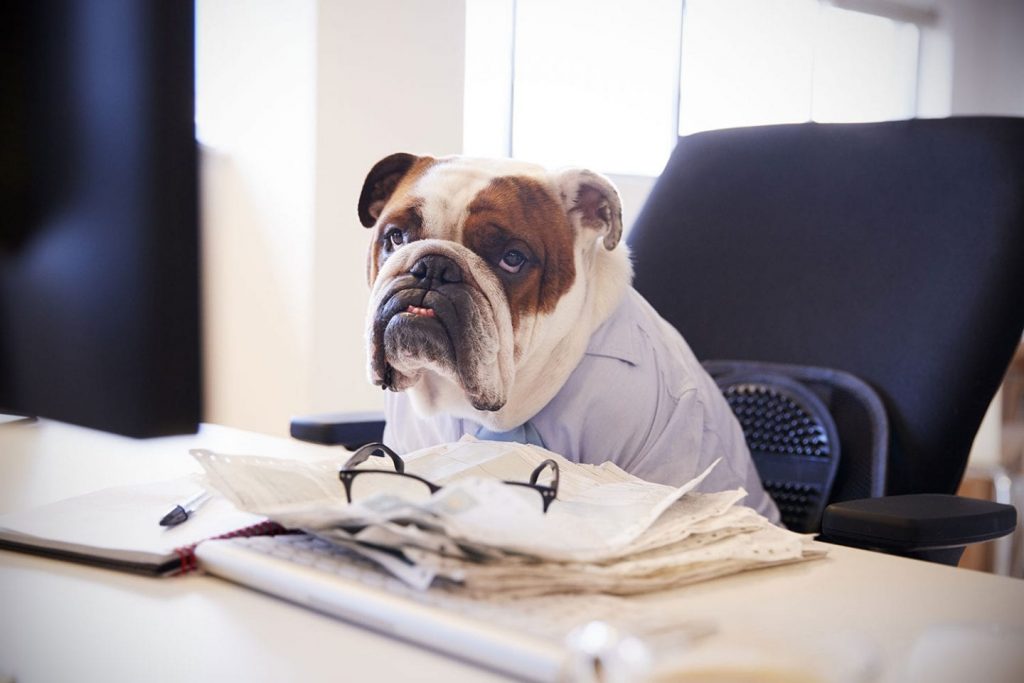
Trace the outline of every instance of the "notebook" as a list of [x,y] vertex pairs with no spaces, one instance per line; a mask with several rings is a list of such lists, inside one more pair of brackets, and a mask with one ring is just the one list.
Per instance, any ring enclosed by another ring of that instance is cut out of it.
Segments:
[[665,610],[658,600],[645,601],[592,594],[560,595],[508,600],[499,595],[474,597],[436,583],[428,590],[416,590],[359,556],[307,534],[295,534],[206,541],[195,550],[200,566],[205,572],[358,625],[524,680],[537,681],[578,680],[571,675],[577,666],[593,666],[592,660],[581,659],[570,645],[590,623],[610,622],[626,632],[647,638],[668,637],[675,644],[705,636],[714,631],[714,624],[686,619],[679,611]]
[[178,504],[203,491],[198,477],[186,477],[174,480],[109,488],[24,511],[0,515],[0,548],[4,548],[143,574],[163,576],[185,572],[195,567],[194,546],[201,541],[216,537],[270,533],[281,529],[278,525],[268,522],[262,517],[240,511],[220,496],[213,496],[192,514],[186,522],[172,527],[160,527],[159,520]]

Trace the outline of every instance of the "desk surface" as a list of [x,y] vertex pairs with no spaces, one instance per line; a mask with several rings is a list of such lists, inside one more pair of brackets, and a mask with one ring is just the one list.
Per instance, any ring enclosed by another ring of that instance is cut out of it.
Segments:
[[[400,680],[501,681],[501,676],[207,576],[152,579],[0,550],[0,680],[12,675],[18,683],[41,681],[223,681],[340,680]],[[780,644],[818,642],[825,636],[868,645],[882,667],[881,681],[905,680],[905,667],[919,636],[951,625],[1024,635],[1024,581],[833,546],[826,560],[757,571],[708,582],[651,598],[692,618],[713,620],[720,631],[710,638],[767,639]],[[328,448],[208,425],[195,436],[136,441],[46,421],[0,426],[0,513],[23,509],[109,486],[165,479],[200,470],[187,453],[196,446],[227,452],[302,458],[324,457]]]

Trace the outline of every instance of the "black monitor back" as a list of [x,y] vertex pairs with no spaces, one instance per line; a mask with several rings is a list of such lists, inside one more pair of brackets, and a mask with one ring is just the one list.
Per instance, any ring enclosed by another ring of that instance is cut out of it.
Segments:
[[40,2],[15,2],[0,10],[3,88],[0,97],[0,335],[0,410],[44,416],[134,437],[195,432],[201,415],[201,397],[197,159],[194,131],[194,6],[192,2],[131,1],[85,2],[47,0]]

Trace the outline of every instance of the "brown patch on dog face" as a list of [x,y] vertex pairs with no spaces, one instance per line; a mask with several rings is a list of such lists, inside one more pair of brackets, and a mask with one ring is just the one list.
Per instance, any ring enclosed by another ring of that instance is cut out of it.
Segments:
[[395,184],[393,189],[385,201],[374,227],[373,239],[370,249],[370,256],[367,262],[367,271],[368,283],[372,284],[385,260],[394,250],[397,245],[390,243],[388,235],[391,230],[401,230],[404,234],[404,245],[422,237],[422,218],[420,212],[420,201],[409,194],[415,182],[439,161],[431,157],[421,157],[416,160]]
[[405,202],[391,209],[386,209],[375,227],[368,263],[368,280],[371,285],[375,280],[380,269],[388,258],[401,246],[422,238],[423,226],[420,201],[407,197]]
[[[490,264],[504,287],[511,311],[513,327],[517,327],[520,316],[551,312],[575,280],[574,237],[564,209],[540,181],[520,176],[495,177],[470,203],[463,231],[465,244]],[[524,259],[518,272],[509,272],[507,266],[520,260],[513,252],[518,252]]]

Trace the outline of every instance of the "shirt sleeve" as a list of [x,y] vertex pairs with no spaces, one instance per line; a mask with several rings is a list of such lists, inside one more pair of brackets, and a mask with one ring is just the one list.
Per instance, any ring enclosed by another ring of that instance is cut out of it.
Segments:
[[715,491],[742,487],[749,493],[745,503],[773,521],[778,521],[778,513],[773,502],[764,492],[741,431],[725,401],[704,393],[718,390],[713,384],[702,385],[703,377],[665,376],[651,357],[641,353],[636,364],[601,356],[586,356],[558,396],[533,421],[548,448],[576,462],[598,464],[610,460],[630,473],[646,480],[679,487],[700,474],[717,459],[721,459],[699,490]]
[[699,389],[695,387],[686,391],[680,398],[666,427],[651,440],[632,472],[641,478],[678,486],[692,479],[714,464],[714,468],[697,490],[712,492],[742,487],[748,494],[743,503],[775,523],[779,522],[779,512],[773,500],[765,492],[741,431],[735,421],[727,404],[713,396],[704,397]]

